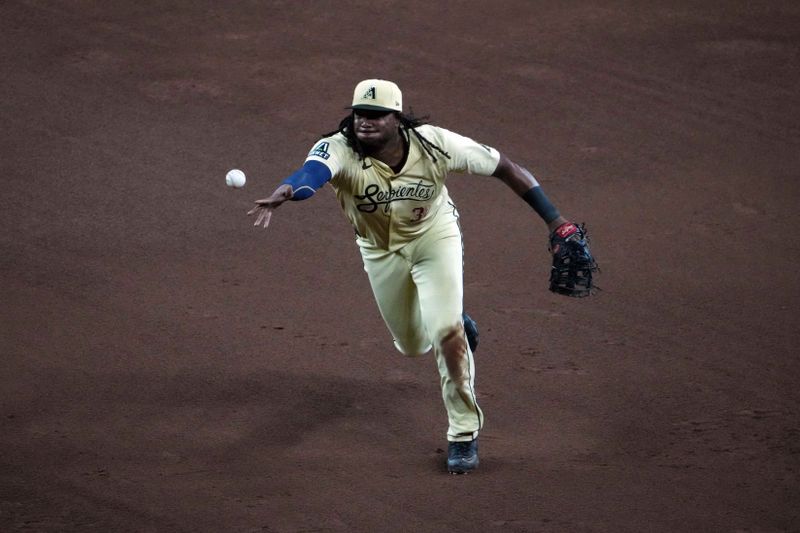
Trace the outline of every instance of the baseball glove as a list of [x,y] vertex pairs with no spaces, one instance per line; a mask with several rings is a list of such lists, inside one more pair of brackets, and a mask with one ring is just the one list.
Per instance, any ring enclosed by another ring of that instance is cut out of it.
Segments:
[[599,271],[597,264],[590,251],[585,224],[578,226],[572,223],[564,223],[551,233],[549,237],[549,249],[553,257],[550,279],[550,291],[564,295],[579,298],[589,296],[597,289],[593,284],[592,274]]

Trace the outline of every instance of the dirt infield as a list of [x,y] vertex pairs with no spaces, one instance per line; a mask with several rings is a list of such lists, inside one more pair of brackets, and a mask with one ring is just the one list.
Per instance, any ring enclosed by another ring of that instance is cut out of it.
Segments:
[[[800,532],[800,405],[798,236],[800,192],[800,4],[796,2],[622,2],[464,2],[384,1],[163,2],[0,0],[0,167],[5,185],[0,201],[0,531],[656,531]],[[526,205],[495,179],[454,175],[447,184],[462,216],[466,247],[466,308],[482,328],[476,384],[487,421],[481,437],[481,469],[470,476],[448,476],[444,468],[446,420],[433,358],[409,359],[396,353],[378,313],[349,228],[330,190],[277,211],[269,230],[254,229],[245,212],[301,163],[319,134],[336,128],[358,79],[380,76],[397,81],[414,113],[495,147],[532,170],[566,217],[587,223],[602,270],[600,295],[574,301],[547,292],[546,228]],[[240,192],[224,187],[224,173],[235,166],[248,173],[248,186]]]

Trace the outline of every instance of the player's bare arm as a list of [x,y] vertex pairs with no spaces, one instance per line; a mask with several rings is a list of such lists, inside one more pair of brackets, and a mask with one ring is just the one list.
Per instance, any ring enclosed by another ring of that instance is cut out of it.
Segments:
[[557,210],[544,194],[538,182],[528,170],[517,164],[501,153],[499,162],[493,176],[498,178],[533,207],[546,223],[550,232],[569,221],[560,215]]

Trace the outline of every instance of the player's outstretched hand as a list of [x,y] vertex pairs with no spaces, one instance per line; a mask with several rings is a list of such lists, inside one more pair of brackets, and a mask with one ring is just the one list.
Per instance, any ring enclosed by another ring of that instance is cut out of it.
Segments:
[[271,217],[273,211],[283,203],[293,197],[293,190],[291,186],[287,184],[282,184],[267,198],[254,201],[257,205],[246,214],[251,215],[257,215],[254,226],[263,225],[264,229],[268,227]]

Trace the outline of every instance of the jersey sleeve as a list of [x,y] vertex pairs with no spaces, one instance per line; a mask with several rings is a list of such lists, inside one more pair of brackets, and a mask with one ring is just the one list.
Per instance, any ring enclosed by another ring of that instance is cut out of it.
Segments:
[[499,151],[491,147],[477,142],[472,139],[443,128],[436,127],[437,135],[445,150],[450,156],[447,170],[477,175],[490,176],[496,169],[500,159]]
[[316,142],[311,150],[307,155],[306,162],[315,161],[323,164],[330,170],[331,176],[336,177],[342,169],[343,165],[345,150],[349,150],[346,144],[334,137],[323,138]]

